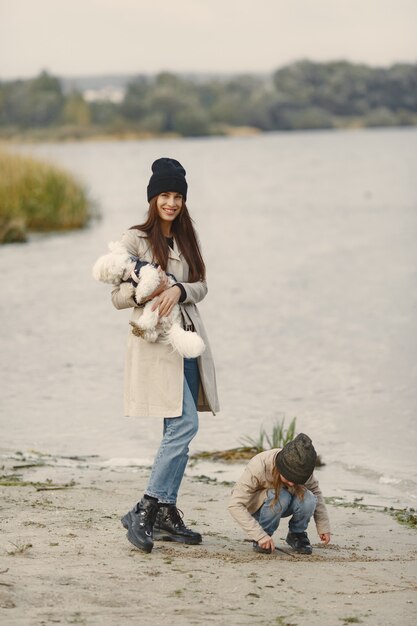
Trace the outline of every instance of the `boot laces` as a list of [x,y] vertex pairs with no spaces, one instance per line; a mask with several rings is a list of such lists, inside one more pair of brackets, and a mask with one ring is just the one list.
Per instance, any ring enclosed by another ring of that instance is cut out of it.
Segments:
[[174,525],[181,528],[185,528],[185,525],[183,519],[184,513],[180,510],[174,505],[168,507],[166,515]]
[[136,509],[138,515],[141,520],[141,524],[151,523],[153,524],[155,520],[157,513],[157,505],[148,505],[144,508],[139,502]]

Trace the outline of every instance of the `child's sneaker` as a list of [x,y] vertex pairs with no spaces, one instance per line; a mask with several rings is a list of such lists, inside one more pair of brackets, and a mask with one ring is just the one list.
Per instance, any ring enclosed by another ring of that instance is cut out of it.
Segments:
[[310,555],[312,552],[312,547],[309,540],[308,536],[306,532],[297,533],[289,532],[286,538],[287,544],[291,546],[297,553],[302,554],[306,554]]

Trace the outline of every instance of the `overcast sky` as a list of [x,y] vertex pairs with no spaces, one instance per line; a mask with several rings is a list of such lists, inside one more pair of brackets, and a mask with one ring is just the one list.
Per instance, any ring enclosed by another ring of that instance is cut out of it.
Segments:
[[68,76],[109,73],[153,73],[163,70],[178,72],[269,72],[284,64],[302,58],[322,61],[342,58],[352,61],[384,66],[400,61],[417,62],[417,0],[0,0],[0,79],[33,76],[44,68],[55,74]]

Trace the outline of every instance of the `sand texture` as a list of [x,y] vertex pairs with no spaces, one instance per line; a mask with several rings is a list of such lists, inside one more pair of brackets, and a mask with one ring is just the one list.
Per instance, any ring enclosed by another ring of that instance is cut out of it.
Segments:
[[0,623],[8,626],[61,624],[112,625],[262,624],[296,626],[318,625],[325,626],[360,623],[370,626],[417,624],[417,532],[400,524],[387,513],[328,505],[333,529],[332,543],[327,547],[321,546],[313,523],[308,532],[315,549],[311,557],[294,556],[284,541],[287,530],[286,520],[275,535],[276,543],[289,551],[268,556],[255,554],[226,509],[231,486],[186,476],[183,483],[179,505],[184,510],[187,523],[204,533],[204,543],[198,547],[158,542],[149,556],[134,548],[127,540],[119,519],[143,493],[148,473],[145,468],[116,470],[72,462],[68,467],[21,467],[16,460],[7,460],[2,475],[19,474],[20,481],[30,481],[35,484],[1,486],[0,541]]

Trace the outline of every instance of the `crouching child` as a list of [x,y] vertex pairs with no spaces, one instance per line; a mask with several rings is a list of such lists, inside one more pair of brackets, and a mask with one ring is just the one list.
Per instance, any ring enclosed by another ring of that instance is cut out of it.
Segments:
[[311,440],[306,434],[301,433],[281,449],[273,449],[258,454],[251,459],[242,475],[233,488],[231,499],[228,508],[232,516],[252,540],[254,551],[270,555],[275,549],[273,536],[282,518],[289,517],[288,531],[286,542],[299,554],[312,554],[312,548],[306,530],[313,515],[319,536],[324,545],[330,542],[330,522],[319,484],[313,473],[317,455]]

